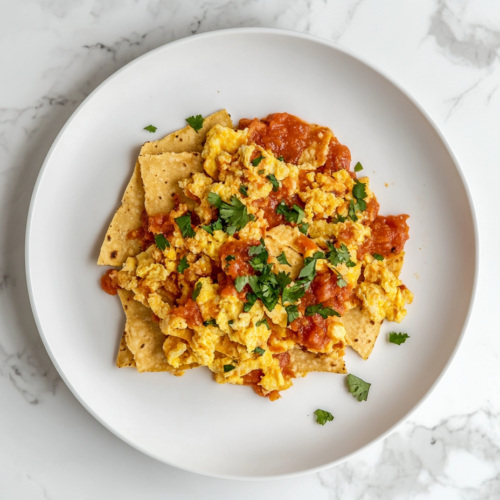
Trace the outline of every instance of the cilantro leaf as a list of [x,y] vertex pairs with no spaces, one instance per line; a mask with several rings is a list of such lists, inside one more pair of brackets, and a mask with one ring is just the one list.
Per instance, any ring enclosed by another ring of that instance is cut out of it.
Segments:
[[359,401],[366,401],[371,384],[366,382],[359,378],[351,374],[347,375],[347,381],[350,393]]
[[294,203],[293,207],[290,209],[284,201],[281,201],[278,205],[276,211],[277,214],[283,215],[288,222],[294,222],[300,224],[305,216],[304,210]]
[[231,234],[244,228],[249,220],[254,220],[254,216],[248,214],[246,206],[242,203],[240,199],[233,195],[231,198],[230,204],[223,202],[220,207],[220,214],[221,216],[229,226],[226,231]]
[[367,197],[366,188],[366,184],[358,180],[355,180],[355,184],[352,190],[353,196],[358,200],[363,200]]
[[242,183],[239,188],[239,192],[245,197],[248,197],[247,189],[248,189],[246,185],[245,187]]
[[174,219],[178,225],[183,237],[185,238],[189,237],[192,238],[196,236],[196,234],[192,227],[191,222],[191,213],[189,212],[182,216]]
[[249,284],[257,298],[261,300],[266,308],[270,311],[274,309],[279,299],[279,286],[276,277],[276,275],[270,272],[271,265],[264,267],[261,276],[249,276]]
[[208,195],[207,200],[208,198],[209,203],[217,208],[220,208],[222,204],[222,200],[220,196],[216,193],[210,192]]
[[203,322],[204,327],[205,326],[218,326],[215,320],[216,319],[210,319]]
[[227,365],[223,365],[224,372],[226,373],[231,371],[235,369],[236,367],[234,365],[228,364]]
[[186,117],[186,122],[198,133],[199,130],[203,127],[204,119],[201,115],[198,115],[187,118]]
[[288,305],[290,306],[285,306],[285,308],[287,315],[287,325],[290,325],[293,321],[299,317],[299,313],[296,305]]
[[164,251],[166,247],[170,248],[170,244],[169,242],[163,234],[158,234],[156,235],[155,236],[155,242],[157,247],[162,251]]
[[277,255],[277,260],[280,264],[285,265],[287,265],[291,267],[290,263],[287,260],[286,255],[284,251],[282,251],[282,252],[278,257]]
[[264,169],[260,169],[262,170],[258,170],[258,174],[261,175],[266,172],[265,171]]
[[199,281],[196,285],[194,290],[192,294],[192,300],[195,301],[198,297],[201,291],[202,287],[202,283],[200,282]]
[[251,162],[254,167],[257,167],[264,158],[262,155],[252,160]]
[[406,340],[411,337],[406,333],[402,333],[390,332],[389,337],[389,342],[395,344],[400,345],[406,341]]
[[329,307],[324,307],[322,303],[320,303],[320,304],[308,306],[305,311],[305,316],[312,316],[317,313],[320,314],[323,319],[325,319],[329,316],[336,316],[340,317],[341,315],[335,310]]
[[156,131],[157,129],[158,128],[152,125],[148,125],[150,126],[144,127],[144,130],[146,130],[151,133],[157,132]]
[[294,303],[305,295],[305,289],[300,283],[296,283],[290,287],[285,288],[282,293],[282,301],[283,305],[287,303]]
[[213,222],[208,225],[204,225],[200,227],[213,236],[215,230],[223,230],[223,226],[222,222],[220,218],[217,219],[217,220]]
[[260,347],[256,347],[252,352],[261,356],[266,352],[265,350]]
[[255,303],[257,299],[258,298],[256,294],[249,292],[246,295],[246,302],[244,305],[244,312],[249,312]]
[[270,330],[270,327],[267,321],[267,318],[263,318],[256,323],[256,327],[257,327],[263,324],[267,327],[268,330]]
[[281,290],[283,291],[292,281],[289,274],[285,273],[284,271],[281,271],[276,275],[276,279]]
[[341,288],[343,288],[347,286],[347,282],[345,281],[341,275],[338,275],[337,278],[337,286]]
[[349,218],[354,222],[355,222],[359,219],[358,218],[356,215],[356,209],[354,201],[355,200],[351,200],[349,205],[348,214]]
[[318,259],[324,259],[326,255],[322,252],[316,252],[312,257],[308,257],[304,259],[305,265],[300,272],[298,278],[305,278],[309,281],[313,280],[316,273],[316,264]]
[[178,273],[182,273],[187,269],[191,266],[190,265],[187,261],[187,259],[185,255],[180,261],[180,262],[177,267],[177,269]]
[[381,261],[385,260],[383,259],[385,258],[381,255],[377,253],[374,253],[373,256],[376,260]]
[[330,412],[323,410],[319,409],[314,412],[316,416],[316,422],[321,425],[325,425],[325,423],[329,421],[333,421],[334,417],[333,416]]
[[273,186],[273,190],[274,192],[278,191],[279,187],[279,182],[273,174],[271,174],[266,176],[266,178],[270,181]]
[[252,267],[257,271],[263,271],[267,263],[269,255],[267,249],[266,249],[264,240],[261,238],[259,245],[255,246],[251,246],[249,249],[249,256],[254,256],[249,262]]
[[236,258],[234,255],[227,255],[225,259],[226,262],[229,262],[237,259]]
[[336,266],[344,262],[348,267],[355,267],[355,263],[351,261],[351,257],[348,248],[343,242],[338,249],[332,243],[326,242],[330,252],[327,253],[327,257],[332,265]]
[[337,214],[335,220],[334,218],[333,223],[342,223],[346,221],[347,217],[344,217],[339,214]]
[[277,158],[279,161],[284,162],[284,158],[285,157],[281,156]]
[[238,293],[242,291],[244,287],[248,284],[248,276],[238,276],[235,280],[235,287],[238,292]]
[[309,225],[310,224],[302,222],[298,227],[299,230],[302,234],[307,235],[309,227]]
[[359,171],[363,170],[363,167],[361,163],[359,162],[358,161],[354,168],[355,173],[356,172],[360,172]]

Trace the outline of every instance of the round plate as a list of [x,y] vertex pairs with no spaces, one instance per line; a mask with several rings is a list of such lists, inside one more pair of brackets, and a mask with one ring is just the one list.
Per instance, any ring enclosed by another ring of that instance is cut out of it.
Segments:
[[[48,154],[34,190],[27,229],[27,274],[33,311],[46,348],[63,379],[83,405],[112,432],[146,454],[177,467],[212,476],[244,479],[282,477],[318,470],[339,463],[372,442],[387,435],[420,404],[439,379],[455,353],[466,324],[474,294],[477,259],[477,240],[472,203],[457,161],[439,131],[419,105],[387,77],[356,56],[330,42],[297,33],[259,28],[220,31],[187,38],[156,49],[119,70],[88,97],[65,125]],[[347,392],[345,376],[316,372],[296,381],[274,404],[255,395],[251,388],[216,384],[207,368],[193,370],[178,378],[165,373],[144,373],[115,367],[115,358],[125,319],[118,299],[104,294],[98,283],[104,269],[95,265],[102,239],[130,176],[141,144],[185,126],[184,118],[198,114],[207,115],[224,107],[231,113],[235,124],[242,117],[261,117],[284,110],[311,122],[327,125],[352,152],[353,164],[360,160],[381,205],[381,214],[409,214],[410,235],[402,279],[416,296],[402,325],[385,323],[371,358],[365,362],[352,351],[346,354],[347,370],[372,384],[367,402],[359,402]],[[412,337],[401,347],[387,342],[388,331],[405,331]],[[314,411],[319,408],[331,411],[336,419],[323,427],[315,423]],[[149,123],[159,128],[154,135],[142,130]]]

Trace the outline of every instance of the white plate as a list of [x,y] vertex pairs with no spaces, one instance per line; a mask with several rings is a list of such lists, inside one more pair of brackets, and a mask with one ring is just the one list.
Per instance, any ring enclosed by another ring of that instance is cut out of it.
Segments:
[[[112,432],[146,454],[182,469],[218,477],[252,479],[290,476],[335,465],[391,431],[419,405],[439,379],[455,353],[466,324],[474,294],[477,259],[477,239],[471,199],[456,160],[442,136],[420,106],[388,78],[346,50],[321,39],[290,32],[265,29],[236,29],[195,36],[162,47],[130,63],[102,84],[75,112],[56,140],[47,157],[34,190],[27,229],[27,271],[32,307],[44,344],[64,380],[83,405]],[[140,374],[133,370],[115,368],[115,357],[125,319],[118,300],[100,291],[99,279],[104,270],[95,265],[102,238],[128,180],[141,144],[184,126],[184,118],[196,114],[206,115],[225,107],[236,122],[243,117],[262,117],[281,110],[330,127],[352,153],[353,163],[361,161],[381,205],[381,214],[409,213],[410,235],[402,278],[416,296],[402,325],[385,323],[370,360],[365,362],[351,351],[346,357],[348,370],[372,383],[368,402],[358,402],[346,391],[344,375],[312,374],[296,381],[277,403],[256,396],[250,388],[215,384],[208,370],[193,370],[180,379],[163,373]],[[402,347],[387,343],[386,333],[393,330],[408,332],[412,338]],[[323,427],[315,423],[313,412],[319,408],[331,411],[336,419]],[[142,128],[151,123],[159,128],[153,135]]]

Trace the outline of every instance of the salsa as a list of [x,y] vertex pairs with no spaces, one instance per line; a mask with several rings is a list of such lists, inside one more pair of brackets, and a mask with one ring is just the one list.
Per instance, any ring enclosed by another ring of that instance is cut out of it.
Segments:
[[180,306],[172,309],[172,314],[173,314],[184,319],[189,327],[192,328],[196,326],[201,326],[203,323],[203,319],[199,308],[197,303],[190,298],[189,298],[184,306]]
[[111,275],[114,271],[113,269],[109,269],[101,278],[100,281],[101,287],[104,291],[110,295],[117,295],[117,291],[120,287],[114,283],[112,278]]
[[[259,241],[249,241],[235,240],[223,244],[220,249],[221,264],[224,271],[231,278],[235,279],[239,276],[254,275],[254,269],[248,262],[253,258],[249,254],[250,247],[259,245]],[[234,256],[234,260],[230,258]]]

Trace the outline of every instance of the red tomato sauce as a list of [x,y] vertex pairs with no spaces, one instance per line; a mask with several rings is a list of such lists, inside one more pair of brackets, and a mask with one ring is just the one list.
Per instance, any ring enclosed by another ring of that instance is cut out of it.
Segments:
[[172,313],[177,316],[185,319],[188,327],[192,328],[196,326],[201,326],[203,323],[203,319],[199,308],[197,303],[190,298],[189,298],[184,306],[180,306],[172,309]]
[[104,291],[110,295],[117,295],[117,291],[120,287],[116,284],[114,283],[112,278],[109,274],[115,271],[112,269],[110,269],[101,277],[100,282],[101,287]]
[[[254,275],[254,269],[248,262],[253,258],[249,254],[249,250],[251,246],[259,246],[260,241],[248,241],[237,240],[228,242],[222,245],[220,249],[221,266],[226,274],[235,280],[238,276]],[[228,256],[234,256],[235,260],[226,260]]]

